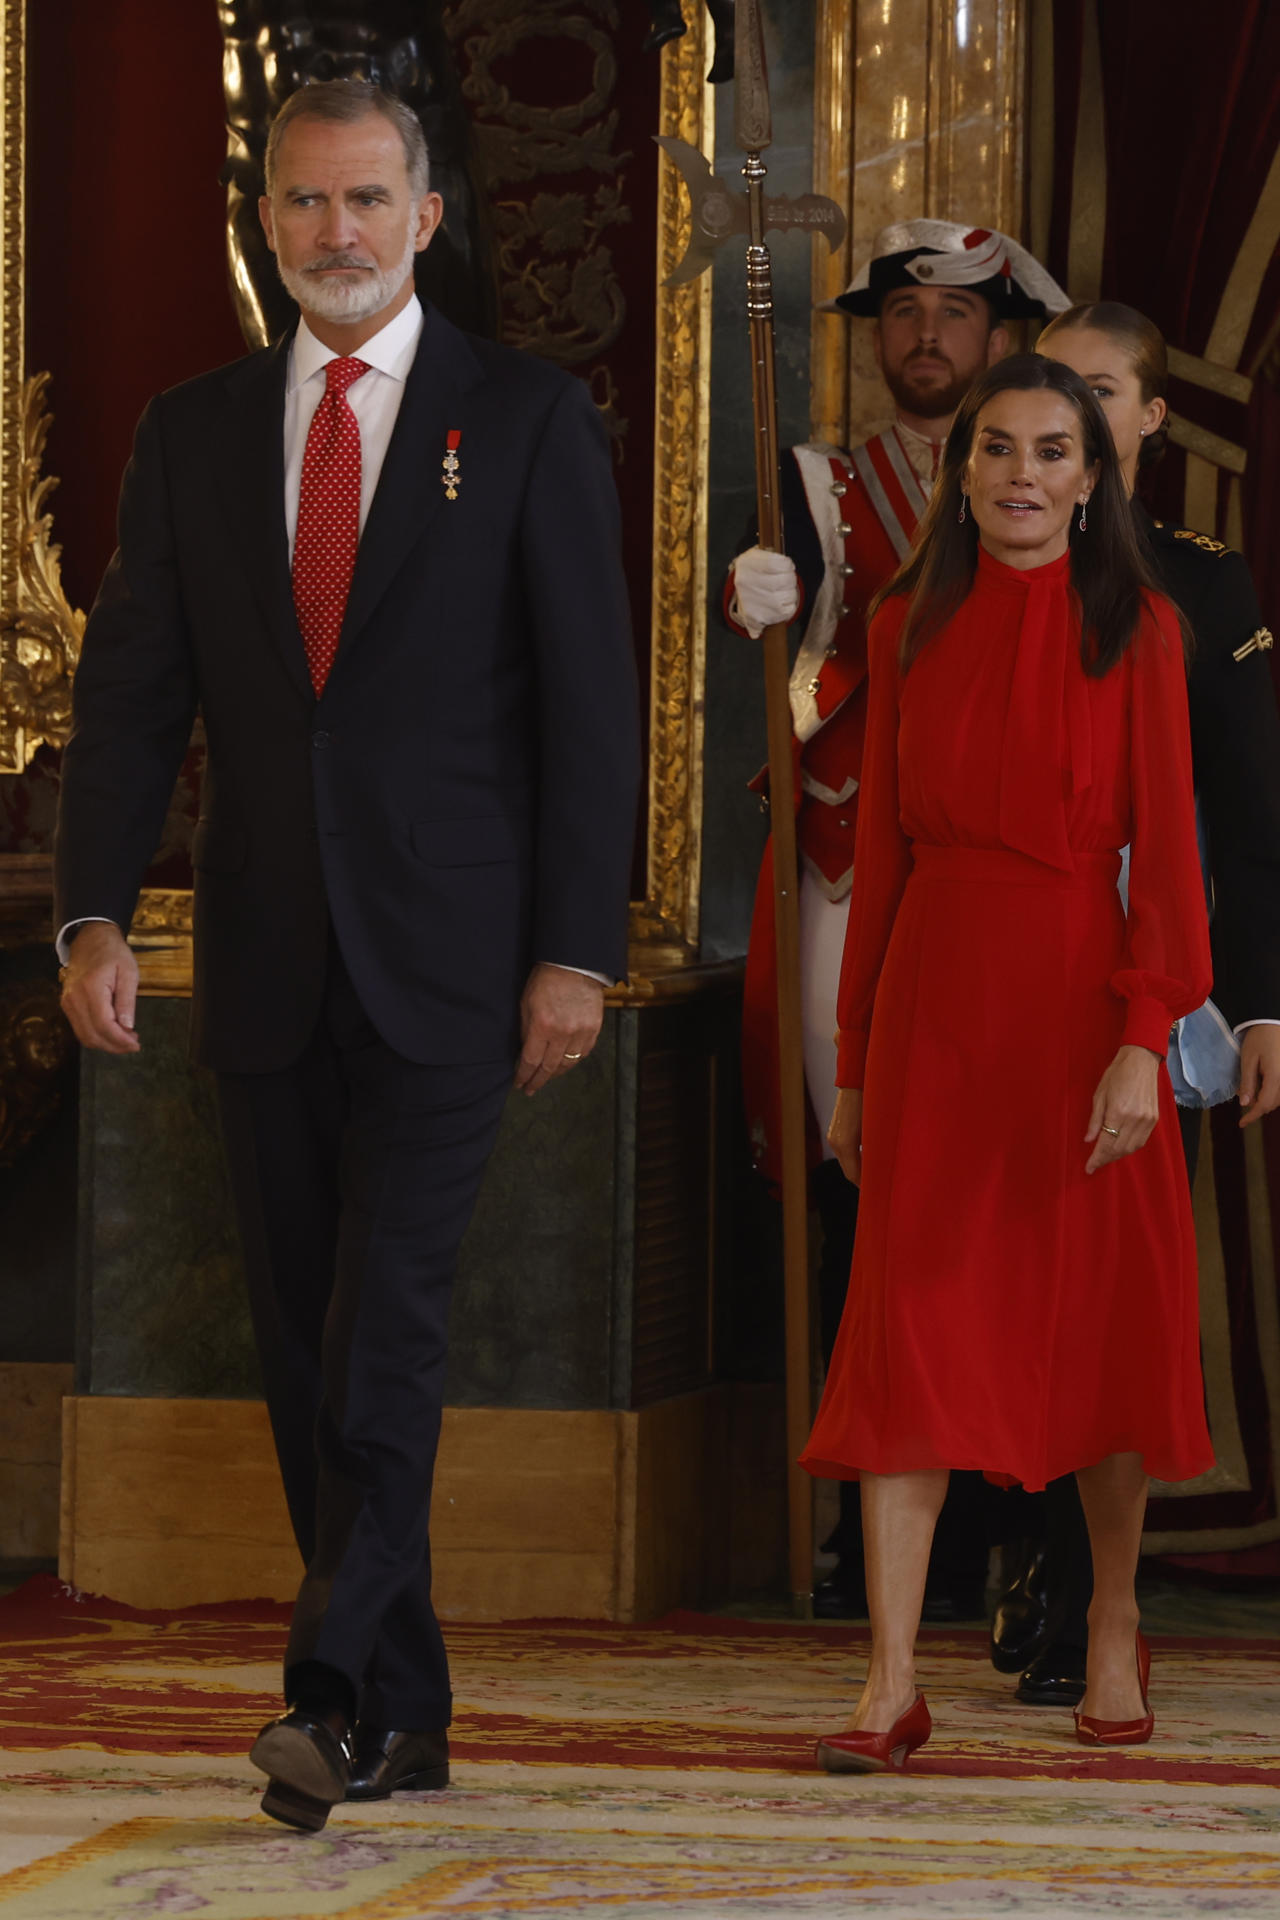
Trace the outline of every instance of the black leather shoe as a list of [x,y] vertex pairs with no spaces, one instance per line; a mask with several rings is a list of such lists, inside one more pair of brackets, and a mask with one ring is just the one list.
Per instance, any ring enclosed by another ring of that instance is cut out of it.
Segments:
[[1006,1673],[1022,1673],[1033,1663],[1049,1642],[1051,1626],[1044,1546],[1027,1543],[1011,1578],[1006,1581],[998,1599],[991,1627],[990,1656],[996,1670]]
[[860,1565],[847,1566],[841,1561],[829,1575],[814,1584],[812,1601],[814,1619],[861,1619],[867,1617],[868,1610],[863,1569]]
[[1042,1650],[1022,1675],[1015,1692],[1016,1699],[1023,1704],[1038,1705],[1078,1705],[1086,1692],[1086,1650],[1075,1645],[1054,1642]]
[[354,1759],[345,1796],[350,1801],[387,1799],[394,1791],[438,1791],[449,1786],[448,1737],[444,1731],[400,1731],[381,1728],[362,1722],[357,1725],[354,1742]]
[[251,1763],[270,1778],[261,1803],[262,1810],[275,1820],[306,1831],[319,1831],[325,1826],[330,1809],[346,1796],[353,1754],[348,1731],[340,1715],[320,1716],[296,1708],[264,1726],[249,1754]]

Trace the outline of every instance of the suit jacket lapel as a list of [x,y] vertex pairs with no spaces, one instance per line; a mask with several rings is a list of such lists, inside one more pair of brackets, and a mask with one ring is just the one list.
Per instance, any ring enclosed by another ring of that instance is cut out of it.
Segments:
[[266,351],[234,366],[227,379],[235,405],[229,417],[232,428],[222,499],[239,535],[238,545],[255,597],[292,680],[309,703],[315,699],[293,602],[284,507],[284,410],[292,330]]
[[[459,404],[467,389],[482,379],[481,369],[464,335],[433,308],[429,308],[361,540],[333,671],[337,674],[401,565],[445,503],[442,468],[448,430],[464,426]],[[465,441],[461,450],[465,470]]]

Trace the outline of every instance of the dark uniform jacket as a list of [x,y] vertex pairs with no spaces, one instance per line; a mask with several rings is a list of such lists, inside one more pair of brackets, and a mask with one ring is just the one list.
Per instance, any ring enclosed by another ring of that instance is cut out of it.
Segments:
[[1257,635],[1270,643],[1244,556],[1191,529],[1154,522],[1142,507],[1134,506],[1161,588],[1184,612],[1196,642],[1188,680],[1195,780],[1208,842],[1213,894],[1214,1000],[1232,1025],[1259,1019],[1280,1019],[1280,719],[1267,644],[1235,657]]
[[[64,768],[56,866],[58,923],[102,916],[127,930],[198,709],[204,718],[209,756],[196,838],[194,1054],[227,1073],[278,1070],[300,1056],[319,1018],[332,928],[365,1012],[390,1047],[414,1062],[451,1065],[515,1057],[522,983],[535,959],[622,976],[639,757],[636,685],[610,459],[598,413],[583,383],[532,357],[466,336],[430,309],[360,544],[338,652],[322,696],[315,699],[292,602],[284,511],[283,428],[289,340],[161,395],[143,414],[122,493],[119,544],[88,623]],[[459,432],[460,497],[446,500],[442,464],[450,432]]]

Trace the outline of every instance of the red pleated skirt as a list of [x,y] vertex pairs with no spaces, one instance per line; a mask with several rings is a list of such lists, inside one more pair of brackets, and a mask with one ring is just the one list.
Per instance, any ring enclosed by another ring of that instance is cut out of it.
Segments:
[[1151,1474],[1173,1482],[1197,1475],[1212,1463],[1200,1371],[1195,1239],[1175,1105],[1165,1067],[1160,1068],[1160,1123],[1143,1150],[1089,1176],[1085,1135],[1096,1085],[1120,1044],[1125,1009],[1109,983],[1121,960],[1125,927],[1114,854],[1081,857],[1076,874],[1063,874],[1013,851],[918,845],[877,990],[865,1078],[863,1184],[849,1294],[819,1413],[802,1464],[815,1475],[838,1478],[930,1468],[968,1468],[1030,1489],[1117,1452],[1141,1453]]

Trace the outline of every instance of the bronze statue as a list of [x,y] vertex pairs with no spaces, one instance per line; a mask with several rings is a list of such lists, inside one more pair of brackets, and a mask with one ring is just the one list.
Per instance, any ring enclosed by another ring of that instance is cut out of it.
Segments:
[[263,160],[270,121],[286,97],[307,82],[343,77],[368,78],[400,96],[417,111],[425,130],[431,162],[431,185],[445,200],[444,224],[429,250],[417,257],[417,289],[458,326],[492,336],[497,330],[498,298],[485,206],[476,184],[477,169],[469,123],[443,22],[444,0],[219,0],[229,152],[222,176],[228,188],[228,251],[233,294],[242,330],[251,348],[265,345],[291,324],[297,310],[280,282],[258,220],[258,199],[263,190]]
[[[710,83],[715,84],[733,79],[735,17],[734,0],[706,0],[707,9],[715,29],[715,49],[713,63],[707,77]],[[645,52],[658,50],[669,41],[683,36],[687,30],[682,0],[648,0],[648,9],[654,25],[643,43]]]

